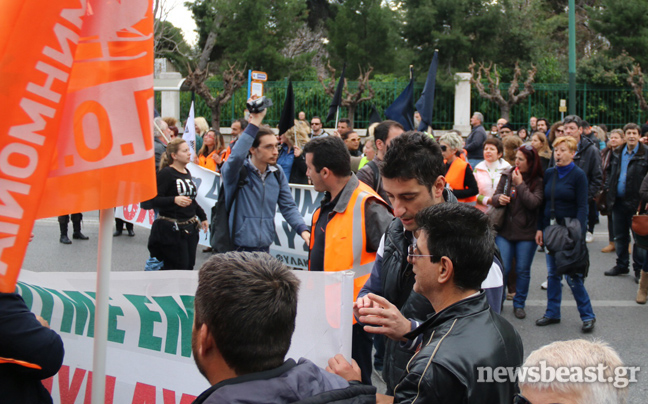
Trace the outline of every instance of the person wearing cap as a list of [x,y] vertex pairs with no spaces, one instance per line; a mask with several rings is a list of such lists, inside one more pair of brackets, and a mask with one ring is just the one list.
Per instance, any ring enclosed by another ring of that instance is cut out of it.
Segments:
[[500,138],[503,139],[508,136],[510,136],[514,134],[514,129],[511,124],[505,123],[500,126],[499,125],[499,120],[498,122],[498,128],[499,126],[498,133]]

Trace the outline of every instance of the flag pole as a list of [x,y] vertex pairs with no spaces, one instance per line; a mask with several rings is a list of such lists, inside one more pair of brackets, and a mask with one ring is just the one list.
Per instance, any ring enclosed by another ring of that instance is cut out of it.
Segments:
[[114,208],[109,208],[100,210],[100,220],[98,246],[97,273],[97,278],[95,302],[95,316],[93,362],[92,393],[92,404],[103,404],[105,399],[106,359],[109,315],[109,289],[113,238],[112,235],[112,224],[114,220]]
[[337,106],[336,113],[335,128],[334,126],[335,131],[337,131],[337,127],[339,118],[339,112],[340,106]]

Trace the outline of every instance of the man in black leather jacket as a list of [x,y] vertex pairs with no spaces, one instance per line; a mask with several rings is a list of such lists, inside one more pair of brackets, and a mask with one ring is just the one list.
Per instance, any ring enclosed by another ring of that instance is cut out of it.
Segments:
[[[365,297],[369,292],[383,297],[395,305],[406,318],[424,320],[434,311],[428,300],[419,294],[412,291],[414,276],[411,265],[407,260],[407,248],[413,241],[413,233],[418,227],[413,217],[422,209],[432,205],[446,202],[456,204],[457,200],[449,189],[445,188],[443,160],[439,146],[425,134],[408,132],[393,139],[385,156],[385,164],[381,166],[384,187],[392,202],[395,218],[389,226],[381,242],[370,278],[360,292],[358,300],[353,307],[359,308],[373,304]],[[386,340],[383,374],[388,393],[392,392],[412,355],[411,351],[402,348],[396,341]],[[482,287],[492,308],[499,313],[503,294],[503,280],[500,262],[494,262],[492,269]],[[381,333],[380,327],[370,327],[376,333]]]
[[[404,318],[396,307],[381,297],[371,294],[367,295],[377,305],[359,310],[359,321],[364,322],[372,318],[372,323],[382,323],[388,337],[401,341],[400,346],[415,353],[394,391],[394,403],[511,403],[516,392],[516,381],[511,378],[504,380],[490,380],[488,375],[498,374],[501,367],[513,371],[523,363],[523,345],[520,337],[512,325],[489,308],[484,292],[480,290],[481,284],[487,277],[495,251],[494,234],[487,216],[471,207],[463,204],[438,204],[421,210],[415,217],[420,229],[415,245],[409,249],[408,260],[412,263],[415,277],[414,291],[423,296],[430,302],[436,313],[412,331],[410,321]],[[332,370],[348,378],[354,378],[348,370],[349,366],[337,357]]]

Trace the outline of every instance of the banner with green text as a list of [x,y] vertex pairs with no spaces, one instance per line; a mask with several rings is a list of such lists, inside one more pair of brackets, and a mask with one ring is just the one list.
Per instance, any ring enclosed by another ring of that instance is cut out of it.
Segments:
[[[115,272],[111,273],[105,404],[189,404],[210,385],[196,368],[192,355],[191,342],[194,296],[197,285],[197,271],[152,271],[148,272]],[[22,270],[17,287],[32,312],[45,318],[53,329],[61,335],[65,345],[65,357],[63,366],[57,375],[43,382],[57,404],[84,404],[90,402],[91,390],[96,275],[91,272],[48,273]],[[301,282],[295,331],[287,358],[305,357],[325,368],[328,359],[338,353],[351,357],[351,333],[353,272],[321,272],[293,271]]]

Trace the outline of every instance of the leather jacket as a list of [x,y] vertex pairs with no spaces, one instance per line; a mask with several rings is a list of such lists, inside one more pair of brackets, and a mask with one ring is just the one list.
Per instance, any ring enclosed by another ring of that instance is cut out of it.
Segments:
[[516,392],[516,382],[511,380],[503,383],[478,381],[480,376],[479,367],[520,367],[523,362],[523,346],[520,336],[510,323],[490,309],[484,291],[478,294],[455,303],[429,318],[415,330],[405,336],[411,340],[422,336],[422,345],[407,366],[406,373],[395,388],[395,403],[463,403],[511,403]]

